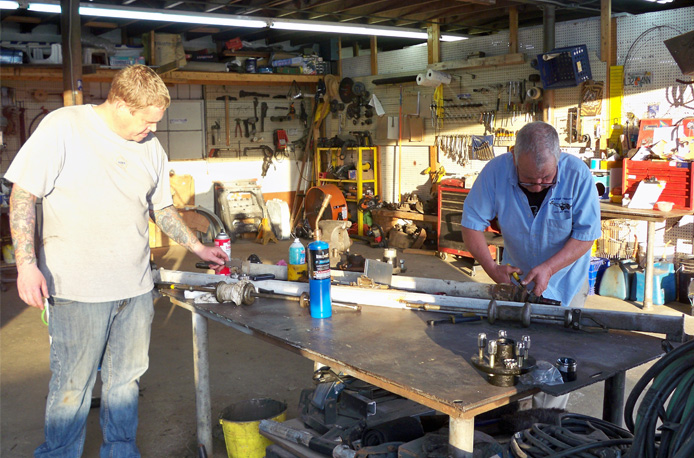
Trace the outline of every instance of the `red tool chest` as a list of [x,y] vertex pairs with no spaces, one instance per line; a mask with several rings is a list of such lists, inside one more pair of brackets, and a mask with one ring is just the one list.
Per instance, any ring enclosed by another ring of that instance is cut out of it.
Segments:
[[[463,210],[463,204],[469,190],[462,187],[462,180],[448,179],[441,182],[438,187],[438,219],[437,224],[439,258],[445,259],[448,254],[467,257],[472,257],[472,254],[468,252],[462,239],[461,228],[461,221]],[[495,246],[488,246],[491,255],[496,259],[496,255],[497,251]],[[491,228],[487,228],[487,231],[494,232]]]
[[634,161],[626,159],[623,162],[623,186],[622,195],[628,194],[633,196],[639,183],[643,180],[649,178],[655,178],[666,183],[658,201],[674,202],[674,209],[685,210],[694,210],[694,198],[692,184],[692,179],[694,167],[694,163],[684,162],[650,161]]

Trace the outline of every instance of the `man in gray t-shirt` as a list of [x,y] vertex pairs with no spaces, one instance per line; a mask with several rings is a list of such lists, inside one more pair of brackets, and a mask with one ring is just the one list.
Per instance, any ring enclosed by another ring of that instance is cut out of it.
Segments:
[[[120,70],[115,76],[107,99],[103,104],[64,107],[48,115],[18,153],[4,177],[14,184],[10,201],[10,223],[18,272],[17,287],[21,299],[29,305],[43,310],[47,298],[51,346],[50,361],[52,374],[46,408],[45,441],[34,453],[38,457],[81,455],[92,390],[100,366],[102,383],[101,422],[104,435],[101,456],[141,456],[135,443],[139,378],[148,368],[148,350],[153,308],[152,295],[153,283],[149,266],[148,223],[150,208],[158,226],[175,241],[211,264],[221,266],[227,258],[221,248],[204,246],[185,225],[173,206],[169,186],[167,157],[153,133],[171,101],[168,90],[159,76],[146,66],[137,65]],[[43,225],[39,230],[40,240],[34,241],[36,219],[35,202],[42,197]]]

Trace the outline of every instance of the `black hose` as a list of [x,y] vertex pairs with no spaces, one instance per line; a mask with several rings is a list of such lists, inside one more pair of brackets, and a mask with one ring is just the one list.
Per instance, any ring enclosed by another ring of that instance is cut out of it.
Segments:
[[[677,458],[694,456],[694,421],[692,413],[692,390],[694,386],[694,341],[690,341],[669,352],[651,367],[637,383],[627,399],[624,415],[627,426],[634,434],[634,441],[628,453],[629,458]],[[634,407],[638,399],[642,399],[635,422],[633,417]],[[648,390],[643,392],[650,383]]]
[[671,360],[676,359],[682,354],[694,350],[694,340],[684,344],[672,351],[668,353],[655,363],[642,377],[635,385],[626,401],[624,413],[624,420],[628,430],[634,433],[634,426],[633,413],[635,405],[641,394],[647,385],[669,364]]

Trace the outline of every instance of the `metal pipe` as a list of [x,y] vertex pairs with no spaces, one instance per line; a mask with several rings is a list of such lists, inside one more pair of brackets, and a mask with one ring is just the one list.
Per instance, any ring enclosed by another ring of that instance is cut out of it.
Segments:
[[213,456],[213,448],[211,418],[212,418],[211,409],[209,371],[207,318],[193,310],[192,315],[193,345],[194,357],[194,372],[196,399],[197,437],[199,444],[203,444],[209,455]]
[[626,375],[625,371],[619,371],[613,376],[606,379],[604,385],[603,419],[612,423],[620,427],[624,426],[624,416],[623,416],[626,379]]
[[555,24],[556,18],[554,5],[547,5],[542,7],[543,13],[543,52],[548,52],[555,48]]

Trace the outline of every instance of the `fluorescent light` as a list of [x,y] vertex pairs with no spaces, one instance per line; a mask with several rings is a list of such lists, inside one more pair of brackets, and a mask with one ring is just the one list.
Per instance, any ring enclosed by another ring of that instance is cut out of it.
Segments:
[[256,20],[240,16],[207,14],[203,15],[196,15],[185,12],[165,11],[136,8],[122,8],[110,6],[91,5],[89,6],[81,6],[79,10],[81,15],[90,16],[156,21],[211,25],[235,27],[264,28],[268,27],[268,22],[264,20]]
[[[418,29],[391,27],[377,27],[365,25],[339,25],[332,23],[313,21],[298,21],[279,20],[271,22],[270,27],[275,29],[295,31],[318,32],[341,34],[355,34],[360,35],[405,38],[424,40],[428,40],[428,34]],[[447,35],[442,35],[441,41],[457,41],[466,39],[466,37]]]
[[53,13],[59,14],[61,12],[61,8],[59,4],[34,3],[30,3],[27,9],[34,12]]
[[18,9],[19,5],[18,2],[14,1],[9,1],[4,0],[0,1],[0,9],[6,9],[11,10]]
[[[79,6],[79,15],[109,18],[169,22],[231,27],[266,28],[295,31],[318,32],[337,34],[342,34],[406,38],[426,41],[428,37],[427,33],[419,29],[391,27],[381,27],[365,25],[338,25],[334,23],[314,21],[273,20],[268,18],[254,18],[243,16],[216,14],[209,14],[197,15],[186,12],[93,4]],[[28,10],[32,11],[58,14],[62,11],[58,3],[29,3]],[[18,8],[18,3],[13,1],[0,0],[0,9],[14,9]],[[446,42],[463,40],[467,37],[449,35],[442,35],[440,40]]]
[[448,42],[452,42],[464,40],[468,39],[467,37],[450,35],[442,35],[440,39],[441,41]]

